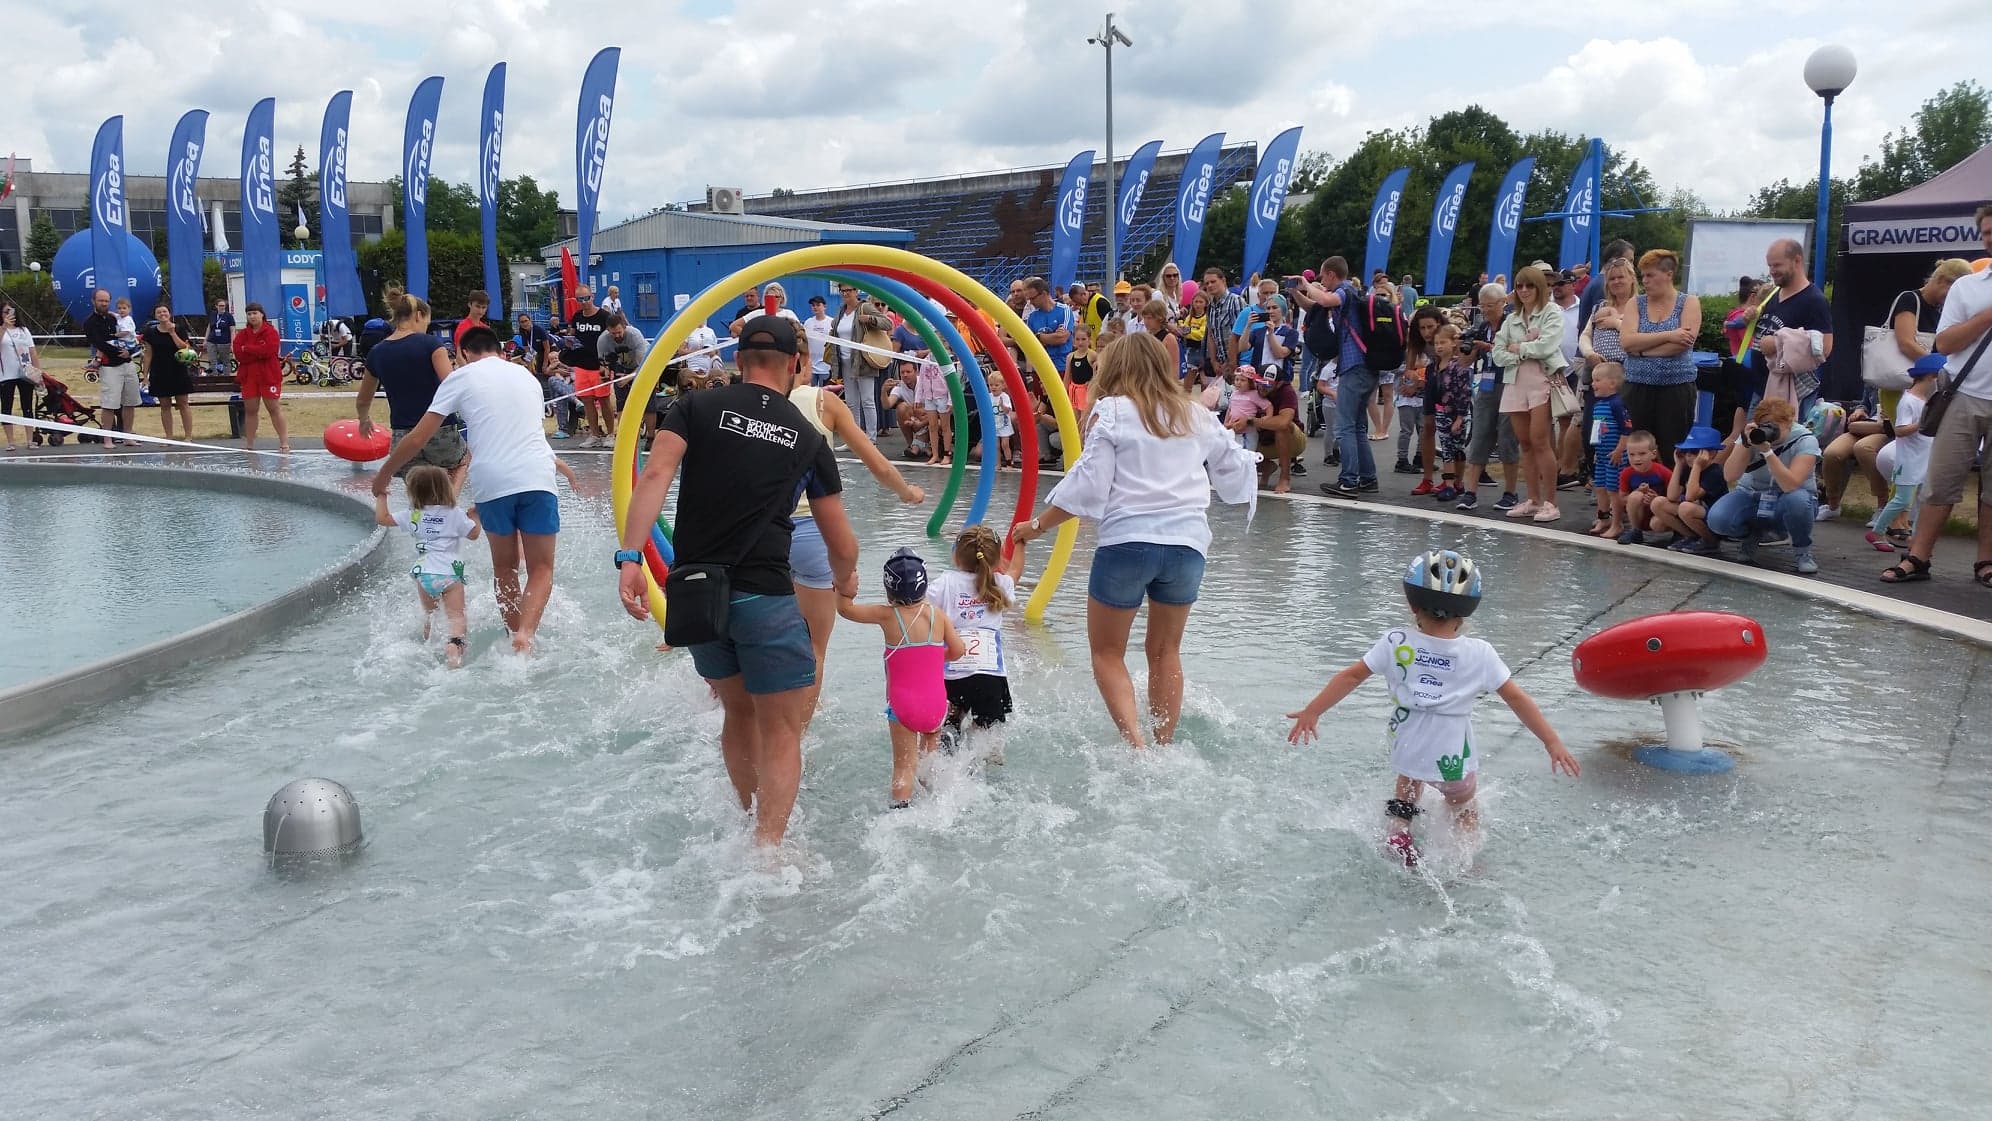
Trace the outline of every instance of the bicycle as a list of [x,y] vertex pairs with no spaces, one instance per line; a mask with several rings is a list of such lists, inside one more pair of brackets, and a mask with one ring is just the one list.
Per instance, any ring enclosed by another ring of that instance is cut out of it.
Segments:
[[314,385],[324,387],[337,387],[349,384],[356,379],[352,369],[353,359],[344,356],[326,357],[315,347],[284,359],[284,370],[289,380],[295,385]]

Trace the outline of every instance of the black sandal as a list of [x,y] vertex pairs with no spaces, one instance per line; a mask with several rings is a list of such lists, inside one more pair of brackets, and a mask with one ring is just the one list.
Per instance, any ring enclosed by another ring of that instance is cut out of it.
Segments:
[[1982,587],[1992,588],[1992,560],[1982,560],[1975,563],[1973,567],[1973,581]]
[[[1894,565],[1883,571],[1879,578],[1883,583],[1898,584],[1926,581],[1930,580],[1930,562],[1910,554],[1904,554],[1903,558]],[[1992,562],[1984,562],[1980,567],[1992,568]]]

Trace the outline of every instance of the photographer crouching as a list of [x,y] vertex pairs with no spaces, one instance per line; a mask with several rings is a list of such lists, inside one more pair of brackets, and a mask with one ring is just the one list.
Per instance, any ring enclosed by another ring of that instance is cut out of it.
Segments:
[[1707,525],[1722,538],[1740,539],[1738,558],[1745,563],[1753,563],[1759,543],[1789,535],[1797,573],[1809,575],[1820,571],[1812,551],[1812,536],[1818,499],[1816,471],[1820,450],[1816,437],[1805,426],[1795,423],[1795,409],[1789,400],[1774,398],[1761,401],[1753,412],[1742,441],[1732,446],[1724,462],[1724,476],[1731,489],[1708,510]]

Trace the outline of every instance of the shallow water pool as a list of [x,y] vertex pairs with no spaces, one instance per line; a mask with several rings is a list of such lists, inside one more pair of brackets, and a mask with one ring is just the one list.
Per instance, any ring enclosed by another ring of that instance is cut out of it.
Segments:
[[27,468],[0,474],[0,573],[6,574],[2,614],[11,621],[0,645],[0,689],[52,675],[192,629],[281,594],[345,554],[371,531],[366,519],[283,497],[210,492],[145,481],[134,472],[113,484],[41,484]]
[[[889,766],[875,630],[839,626],[787,861],[767,870],[753,860],[714,745],[720,717],[684,657],[655,655],[656,628],[627,621],[615,603],[603,457],[579,464],[594,493],[564,496],[560,580],[536,659],[505,655],[480,563],[473,566],[471,666],[452,675],[420,644],[403,567],[383,563],[361,593],[239,658],[189,668],[118,708],[0,750],[0,932],[9,978],[0,989],[0,1114],[20,1115],[1044,1116],[1898,1116],[1969,1111],[1992,1086],[1980,1053],[1992,986],[1976,937],[1992,920],[1985,652],[1805,600],[1575,548],[1270,501],[1248,534],[1235,510],[1219,514],[1209,576],[1187,639],[1190,683],[1181,744],[1137,755],[1116,744],[1090,681],[1083,635],[1084,547],[1045,627],[1012,629],[1018,703],[1005,766],[984,775],[943,759],[911,811],[883,812]],[[1495,699],[1480,708],[1486,840],[1476,859],[1439,831],[1428,876],[1379,857],[1388,705],[1374,682],[1324,720],[1321,746],[1289,749],[1282,718],[1401,616],[1395,576],[1410,553],[1439,543],[1463,547],[1486,567],[1489,598],[1473,629],[1498,647],[1583,762],[1582,780],[1551,778],[1543,751]],[[1630,743],[1660,734],[1657,710],[1583,696],[1569,677],[1571,645],[1608,622],[1678,606],[1739,610],[1766,624],[1771,660],[1752,681],[1707,699],[1705,724],[1742,758],[1728,776],[1673,777],[1629,761]],[[371,847],[348,869],[304,880],[275,878],[259,861],[259,811],[278,785],[314,773],[346,781],[360,797]],[[919,542],[924,519],[861,479],[851,485],[868,595],[891,548]],[[300,475],[360,486],[343,468],[311,463]],[[1876,674],[1876,649],[1914,674]]]

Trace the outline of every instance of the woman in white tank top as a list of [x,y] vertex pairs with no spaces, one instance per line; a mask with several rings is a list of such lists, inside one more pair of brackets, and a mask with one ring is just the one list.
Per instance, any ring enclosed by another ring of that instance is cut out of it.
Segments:
[[[807,498],[802,497],[792,515],[794,523],[790,561],[797,604],[808,625],[818,670],[809,692],[808,717],[813,717],[823,681],[828,640],[837,617],[837,604],[826,547],[812,516]],[[879,482],[910,506],[925,502],[924,489],[908,483],[860,427],[841,398],[809,383],[809,366],[804,363],[789,394],[790,401],[832,445],[841,442],[853,452]]]

